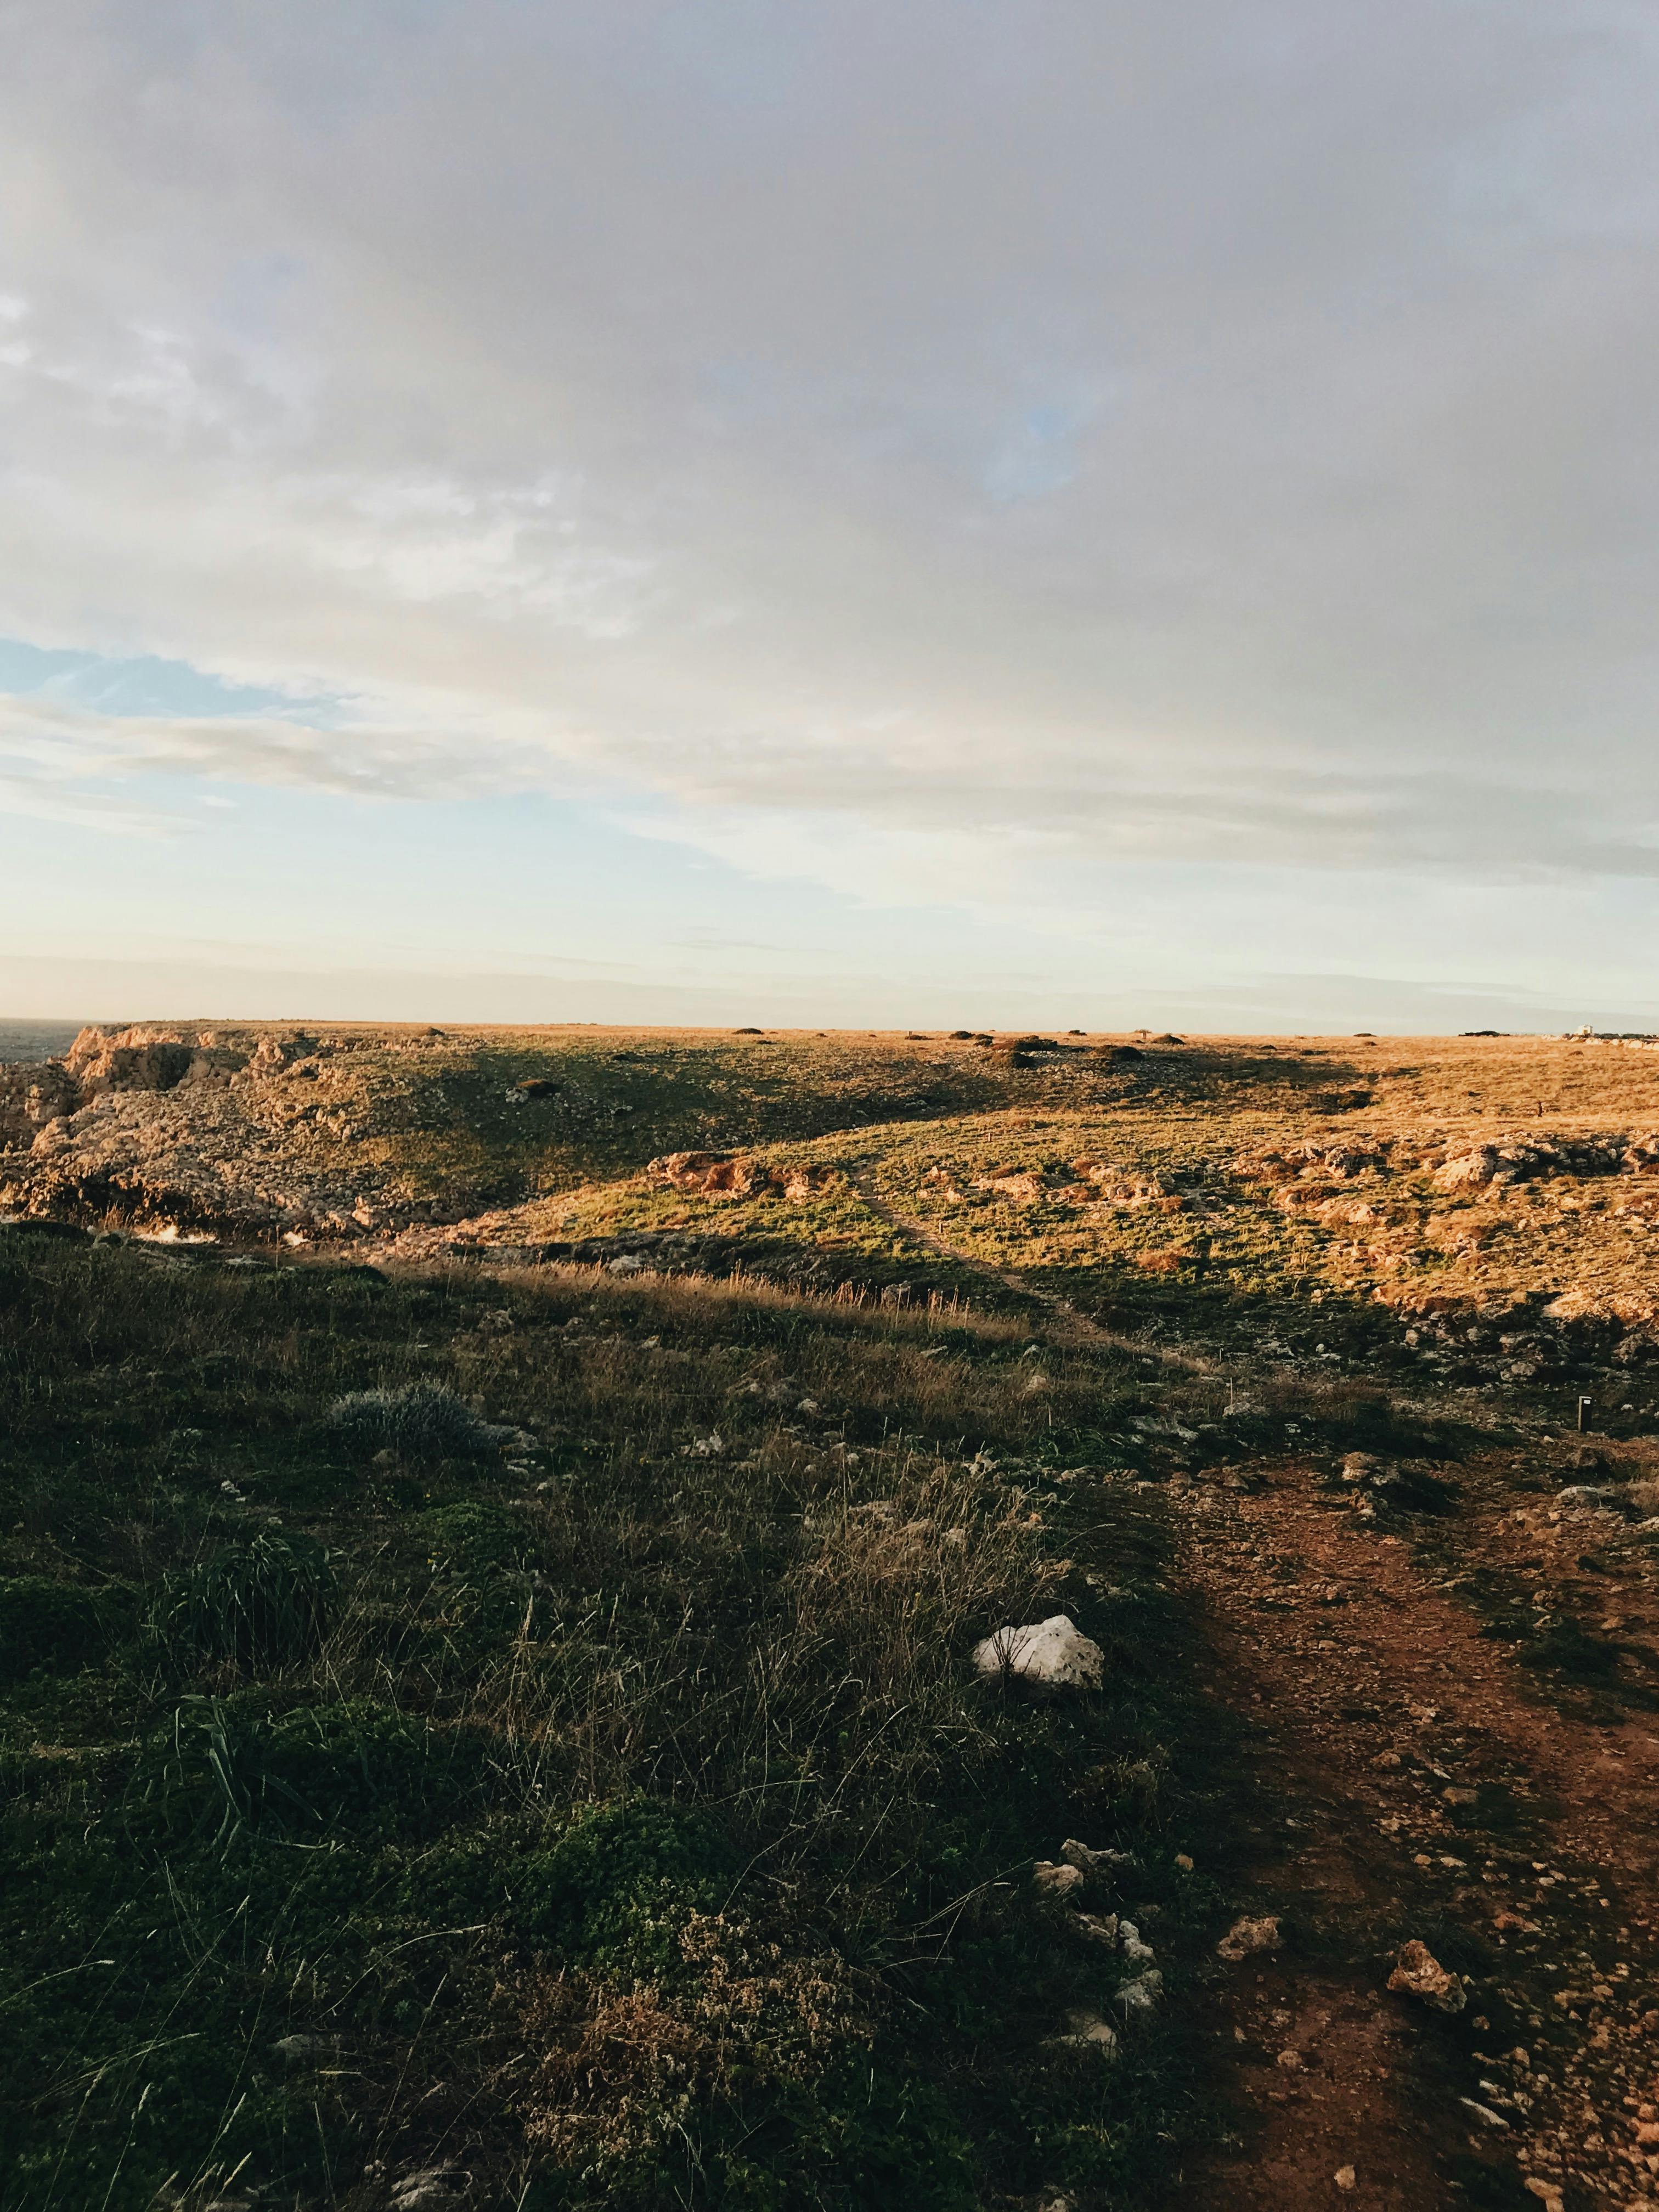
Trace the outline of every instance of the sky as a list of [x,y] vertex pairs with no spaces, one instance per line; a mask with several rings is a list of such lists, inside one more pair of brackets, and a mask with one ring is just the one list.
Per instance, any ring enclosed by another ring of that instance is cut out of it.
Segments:
[[1659,15],[1632,0],[28,0],[9,9],[0,92],[0,1015],[1418,1030],[1659,1027]]

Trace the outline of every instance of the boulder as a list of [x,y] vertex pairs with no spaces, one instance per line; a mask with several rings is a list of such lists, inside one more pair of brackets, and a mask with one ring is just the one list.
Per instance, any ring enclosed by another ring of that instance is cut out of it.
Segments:
[[1482,1146],[1449,1158],[1431,1176],[1434,1185],[1443,1190],[1453,1191],[1481,1188],[1492,1182],[1499,1168],[1498,1154],[1493,1146]]
[[976,1645],[972,1655],[975,1668],[985,1679],[1015,1680],[1028,1686],[1047,1690],[1099,1687],[1103,1674],[1103,1656],[1099,1646],[1079,1632],[1070,1618],[1061,1613],[1031,1626],[1004,1626]]
[[57,1062],[19,1063],[0,1068],[0,1147],[27,1147],[38,1133],[50,1123],[74,1111],[80,1102],[77,1087],[67,1070]]

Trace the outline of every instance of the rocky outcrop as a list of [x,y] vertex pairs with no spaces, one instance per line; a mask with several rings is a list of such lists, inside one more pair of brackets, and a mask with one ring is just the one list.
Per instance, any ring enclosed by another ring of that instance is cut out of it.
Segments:
[[247,1062],[246,1054],[222,1047],[211,1033],[191,1040],[173,1030],[136,1025],[108,1034],[96,1026],[82,1030],[62,1060],[0,1067],[0,1145],[9,1149],[31,1145],[40,1133],[108,1093],[164,1093],[186,1083],[225,1086]]
[[[0,1205],[26,1216],[110,1222],[145,1231],[201,1231],[264,1239],[356,1237],[392,1218],[399,1226],[418,1214],[378,1162],[355,1158],[343,1140],[351,1133],[338,1112],[325,1113],[315,1086],[291,1079],[319,1066],[316,1040],[263,1038],[251,1052],[226,1044],[217,1035],[135,1026],[110,1032],[84,1029],[62,1060],[0,1070]],[[331,1141],[312,1142],[313,1125]]]
[[740,1199],[781,1195],[794,1202],[804,1202],[830,1188],[840,1179],[838,1170],[827,1166],[787,1169],[773,1168],[762,1162],[723,1152],[689,1151],[663,1155],[647,1164],[647,1178],[690,1195]]

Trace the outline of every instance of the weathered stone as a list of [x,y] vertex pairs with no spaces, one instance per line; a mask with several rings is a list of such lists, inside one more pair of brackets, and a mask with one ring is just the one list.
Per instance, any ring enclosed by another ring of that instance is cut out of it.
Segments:
[[978,1673],[988,1679],[1015,1680],[1029,1686],[1051,1690],[1099,1687],[1103,1674],[1103,1656],[1099,1646],[1081,1633],[1067,1616],[1059,1615],[1030,1626],[1005,1626],[975,1646],[972,1658]]
[[1217,1946],[1217,1956],[1235,1964],[1250,1954],[1279,1949],[1281,1940],[1280,1923],[1276,1916],[1243,1917],[1238,1917]]
[[1116,2056],[1120,2046],[1117,2033],[1104,2019],[1089,2010],[1076,2008],[1065,2015],[1066,2025],[1064,2032],[1048,2039],[1051,2046],[1094,2050],[1109,2057]]
[[1436,2009],[1454,2016],[1463,2012],[1468,1996],[1460,1978],[1440,1965],[1420,1939],[1411,1939],[1401,1948],[1386,1987],[1391,1991],[1411,1995]]

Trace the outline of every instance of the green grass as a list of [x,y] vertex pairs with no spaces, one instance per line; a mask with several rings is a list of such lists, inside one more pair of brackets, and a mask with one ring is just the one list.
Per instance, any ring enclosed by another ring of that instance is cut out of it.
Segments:
[[[1162,1509],[1129,1484],[1064,1479],[1146,1402],[1137,1363],[1110,1352],[1025,1354],[1018,1320],[960,1309],[913,1312],[739,1283],[622,1283],[571,1269],[500,1279],[318,1267],[252,1270],[0,1231],[0,1375],[15,1412],[0,1447],[0,1636],[14,1656],[0,1698],[1,2170],[8,2212],[203,2203],[216,2192],[316,2208],[376,2204],[386,2177],[453,2156],[477,2175],[485,2201],[532,2206],[975,2207],[1054,2184],[1125,2206],[1151,2203],[1209,2111],[1179,2006],[1127,2032],[1119,2063],[1044,2049],[1069,2006],[1108,2007],[1124,1965],[1076,1939],[1033,1893],[1029,1868],[1073,1835],[1139,1854],[1118,1905],[1157,1905],[1159,1961],[1176,1994],[1215,1914],[1215,1847],[1186,1875],[1175,1855],[1223,1826],[1233,1757],[1185,1674],[1188,1644],[1164,1586]],[[967,1656],[989,1628],[1066,1609],[1108,1652],[1103,1695],[1044,1707],[986,1689]],[[430,1406],[441,1390],[469,1419],[401,1437],[330,1417],[351,1392]]]

